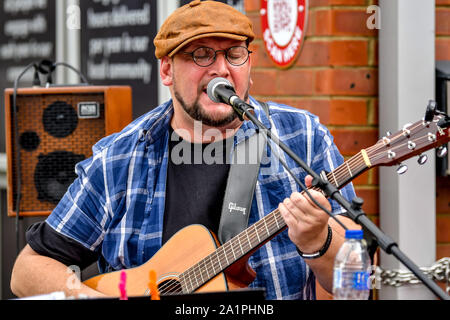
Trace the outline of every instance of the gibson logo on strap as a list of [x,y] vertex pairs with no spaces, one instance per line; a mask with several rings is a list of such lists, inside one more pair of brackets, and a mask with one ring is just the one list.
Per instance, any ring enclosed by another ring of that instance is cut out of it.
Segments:
[[246,213],[246,208],[237,206],[236,203],[230,202],[228,206],[228,208],[231,214],[233,210],[236,211],[240,211],[244,216]]

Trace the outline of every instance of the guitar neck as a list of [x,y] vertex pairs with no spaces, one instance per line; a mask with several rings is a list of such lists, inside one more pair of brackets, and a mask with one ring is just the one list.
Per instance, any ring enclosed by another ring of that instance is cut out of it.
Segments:
[[[276,209],[228,241],[209,255],[188,269],[180,275],[180,281],[185,293],[193,292],[198,288],[241,258],[260,247],[287,227],[278,209]],[[330,173],[326,174],[326,178],[339,189],[370,167],[365,149],[360,152],[342,164]]]
[[371,167],[370,161],[366,150],[364,149],[343,163],[331,172],[326,174],[327,180],[339,189],[340,189],[352,180],[365,171]]

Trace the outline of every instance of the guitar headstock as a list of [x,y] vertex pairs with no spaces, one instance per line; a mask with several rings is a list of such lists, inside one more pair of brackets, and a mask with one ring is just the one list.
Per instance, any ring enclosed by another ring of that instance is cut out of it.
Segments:
[[398,164],[404,160],[420,154],[426,151],[444,144],[450,140],[450,135],[449,128],[443,128],[439,125],[444,121],[445,115],[437,114],[429,121],[422,120],[412,124],[405,125],[402,130],[381,139],[374,145],[366,149],[367,155],[372,166],[388,166]]

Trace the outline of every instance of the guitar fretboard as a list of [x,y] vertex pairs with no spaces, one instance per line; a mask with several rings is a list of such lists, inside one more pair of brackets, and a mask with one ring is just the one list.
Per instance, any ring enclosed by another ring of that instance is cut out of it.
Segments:
[[[200,261],[182,273],[179,277],[183,293],[191,293],[208,281],[223,271],[238,260],[259,247],[285,229],[286,225],[278,209],[276,209],[228,241],[220,247]],[[363,150],[326,175],[329,182],[333,184],[339,189],[360,174],[369,168],[367,162],[364,158],[364,150]]]

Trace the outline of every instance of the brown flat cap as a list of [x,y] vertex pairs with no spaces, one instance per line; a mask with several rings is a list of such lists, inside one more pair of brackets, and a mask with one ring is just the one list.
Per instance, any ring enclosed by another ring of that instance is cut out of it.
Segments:
[[223,3],[215,1],[205,1],[195,0],[175,10],[166,20],[163,24],[154,40],[155,50],[155,56],[159,59],[167,55],[171,57],[183,47],[190,42],[197,39],[207,37],[223,37],[243,41],[248,39],[250,43],[256,37],[252,29],[252,24],[248,17],[232,7]]

